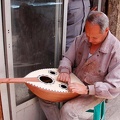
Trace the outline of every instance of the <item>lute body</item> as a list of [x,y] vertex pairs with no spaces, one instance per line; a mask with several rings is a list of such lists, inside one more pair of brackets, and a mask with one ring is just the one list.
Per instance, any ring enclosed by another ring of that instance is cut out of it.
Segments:
[[[59,81],[57,81],[57,77],[59,74],[58,69],[54,68],[49,68],[51,69],[42,69],[31,72],[23,78],[12,78],[0,79],[0,83],[25,83],[28,88],[37,96],[45,100],[51,101],[54,102],[60,102],[68,100],[78,96],[80,94],[74,93],[69,92],[67,88],[67,84]],[[72,72],[70,75],[71,78],[71,82],[75,82],[83,84]]]

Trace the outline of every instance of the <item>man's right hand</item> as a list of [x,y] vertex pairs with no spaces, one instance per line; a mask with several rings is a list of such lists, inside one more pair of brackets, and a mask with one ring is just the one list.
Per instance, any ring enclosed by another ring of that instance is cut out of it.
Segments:
[[58,81],[64,82],[69,84],[71,80],[70,78],[70,74],[66,73],[60,73],[57,78]]

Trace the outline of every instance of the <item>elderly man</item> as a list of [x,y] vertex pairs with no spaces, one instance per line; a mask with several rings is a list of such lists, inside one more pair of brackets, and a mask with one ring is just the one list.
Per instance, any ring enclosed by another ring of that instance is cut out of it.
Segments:
[[[63,82],[67,82],[69,90],[72,92],[80,94],[80,96],[68,101],[64,104],[60,110],[60,111],[55,107],[55,103],[48,102],[43,100],[40,100],[41,106],[43,109],[48,119],[48,120],[82,120],[82,113],[89,109],[93,107],[105,99],[112,99],[118,96],[120,92],[120,51],[120,43],[118,39],[113,35],[111,33],[109,30],[109,20],[107,16],[102,12],[94,11],[92,11],[89,15],[86,21],[85,28],[85,33],[84,33],[80,36],[76,37],[76,38],[64,56],[60,63],[59,70],[60,73],[58,77],[58,80]],[[74,74],[86,85],[82,85],[77,83],[71,83],[70,75],[69,75],[73,70]],[[50,115],[55,117],[52,119],[50,117]]]

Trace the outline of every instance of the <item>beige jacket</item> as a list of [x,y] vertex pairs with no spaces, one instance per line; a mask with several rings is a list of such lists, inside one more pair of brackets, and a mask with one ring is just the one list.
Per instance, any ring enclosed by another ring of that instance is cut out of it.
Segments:
[[90,43],[89,43],[85,33],[84,33],[80,36],[76,37],[76,38],[72,44],[69,49],[65,54],[63,58],[60,62],[59,68],[59,72],[64,72],[71,73],[71,71],[73,71],[79,79],[89,86],[89,93],[90,95],[94,95],[97,97],[102,98],[111,99],[119,95],[120,91],[120,43],[118,39],[109,32],[108,36],[107,37],[98,51],[90,57],[88,58],[89,53],[90,49]]

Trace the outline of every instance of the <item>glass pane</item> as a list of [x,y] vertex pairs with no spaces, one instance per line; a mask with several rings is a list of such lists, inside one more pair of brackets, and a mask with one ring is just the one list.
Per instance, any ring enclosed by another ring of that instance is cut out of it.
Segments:
[[[14,77],[23,77],[32,71],[43,68],[48,68],[55,67],[56,62],[55,58],[57,55],[57,57],[61,55],[61,46],[60,42],[57,45],[57,49],[59,48],[58,52],[56,54],[56,41],[62,41],[61,40],[61,29],[59,29],[58,28],[58,22],[62,21],[62,17],[60,13],[62,12],[62,1],[58,0],[11,0],[11,10],[12,28],[13,52],[14,72]],[[33,97],[34,96],[28,89],[24,84],[15,84],[15,88],[17,105]],[[55,13],[57,12],[55,11],[59,11],[59,15]],[[60,28],[62,24],[59,24]],[[57,28],[57,33],[56,31]]]

